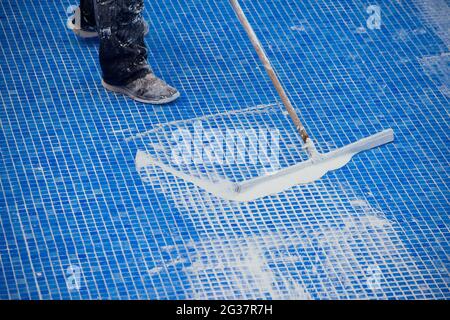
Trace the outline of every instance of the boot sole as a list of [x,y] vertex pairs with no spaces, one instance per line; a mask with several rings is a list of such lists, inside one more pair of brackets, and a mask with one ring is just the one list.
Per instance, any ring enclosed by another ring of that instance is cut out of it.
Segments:
[[112,92],[119,93],[123,94],[139,102],[147,104],[160,105],[168,104],[169,103],[174,101],[180,97],[180,93],[178,92],[172,96],[164,99],[158,100],[150,100],[142,98],[139,97],[135,95],[129,90],[125,88],[111,85],[108,84],[102,80],[102,84],[105,89]]

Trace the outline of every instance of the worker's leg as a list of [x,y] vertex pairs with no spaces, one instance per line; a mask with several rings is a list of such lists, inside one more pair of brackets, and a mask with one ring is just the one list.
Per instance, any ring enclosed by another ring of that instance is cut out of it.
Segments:
[[94,6],[94,0],[80,0],[81,22],[81,28],[84,30],[94,30],[96,27],[95,13]]
[[[94,38],[98,36],[96,22],[95,8],[94,4],[96,0],[80,0],[80,4],[77,11],[75,11],[75,15],[71,16],[68,20],[68,28],[72,30],[77,35],[83,38]],[[149,31],[149,26],[144,21],[145,35],[147,35]]]
[[110,85],[125,85],[150,73],[151,70],[147,62],[147,49],[144,40],[144,24],[141,14],[143,7],[143,0],[96,0],[96,8],[97,26],[99,31],[100,41],[100,62],[103,74],[103,80]]
[[141,13],[143,9],[143,0],[95,0],[96,21],[100,38],[100,62],[103,75],[103,84],[106,89],[128,95],[134,99],[145,103],[162,104],[175,100],[179,96],[179,92],[154,75],[147,61],[147,49],[144,41],[145,25]]

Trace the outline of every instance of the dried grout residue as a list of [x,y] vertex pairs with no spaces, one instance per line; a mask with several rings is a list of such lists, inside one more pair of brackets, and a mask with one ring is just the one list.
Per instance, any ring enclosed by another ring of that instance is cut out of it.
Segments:
[[421,16],[432,28],[444,43],[449,50],[450,48],[450,35],[449,31],[450,27],[450,6],[448,1],[444,0],[414,0],[413,2],[418,9]]
[[443,94],[448,98],[450,98],[450,52],[446,52],[439,55],[429,56],[424,57],[420,59],[420,63],[423,68],[425,72],[431,79],[435,80],[439,88],[439,91]]

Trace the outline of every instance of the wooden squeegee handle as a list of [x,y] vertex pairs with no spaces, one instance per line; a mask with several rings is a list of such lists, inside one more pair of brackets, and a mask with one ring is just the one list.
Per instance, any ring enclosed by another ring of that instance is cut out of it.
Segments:
[[276,89],[281,99],[296,127],[304,143],[310,138],[305,129],[293,107],[291,102],[286,93],[271,64],[257,36],[245,15],[238,1],[239,0],[229,0],[234,10],[237,15],[239,20],[245,29],[256,51]]

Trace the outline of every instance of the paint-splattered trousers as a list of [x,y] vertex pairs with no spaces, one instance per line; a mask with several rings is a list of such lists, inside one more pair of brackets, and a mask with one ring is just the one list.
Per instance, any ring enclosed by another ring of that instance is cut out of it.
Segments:
[[151,68],[148,64],[147,59],[148,55],[146,45],[144,41],[145,24],[142,18],[143,0],[80,0],[81,18],[81,26],[83,29],[96,28],[99,34],[100,40],[100,63],[104,81],[112,85],[125,85],[151,72]]

